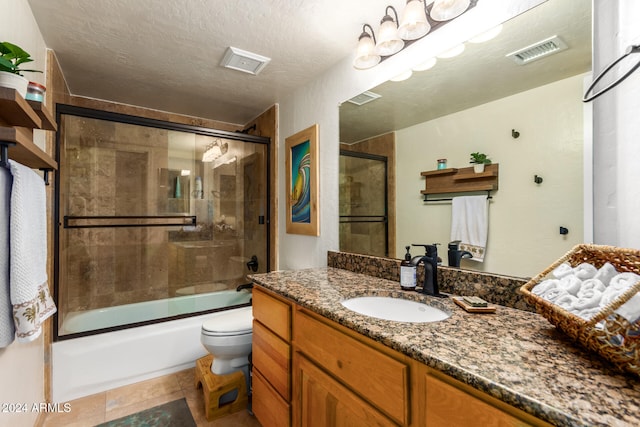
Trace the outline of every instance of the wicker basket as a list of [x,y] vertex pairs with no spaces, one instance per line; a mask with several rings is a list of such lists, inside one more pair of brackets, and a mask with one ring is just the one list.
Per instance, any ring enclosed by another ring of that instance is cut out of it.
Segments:
[[571,313],[531,292],[532,288],[545,279],[557,267],[567,261],[573,268],[582,263],[588,263],[599,269],[607,262],[611,263],[618,272],[632,272],[640,274],[640,250],[619,248],[610,246],[580,244],[576,246],[546,269],[520,288],[527,300],[536,308],[537,312],[566,334],[589,349],[596,352],[622,369],[640,376],[640,320],[633,323],[613,312],[640,291],[640,281],[634,285],[607,306],[602,308],[595,316],[588,320]]

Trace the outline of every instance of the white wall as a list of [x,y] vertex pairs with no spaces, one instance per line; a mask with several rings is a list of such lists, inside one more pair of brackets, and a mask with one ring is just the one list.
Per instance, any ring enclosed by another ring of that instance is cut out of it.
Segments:
[[[424,190],[425,180],[419,172],[435,169],[438,158],[448,158],[448,167],[460,168],[469,167],[470,152],[486,152],[494,163],[499,163],[499,190],[493,193],[489,208],[489,233],[486,256],[483,263],[465,260],[462,266],[486,271],[518,276],[532,276],[545,268],[576,244],[583,242],[583,149],[583,108],[581,100],[584,76],[576,76],[398,131],[396,141],[397,175],[397,254],[410,243],[440,243],[440,255],[446,263],[447,244],[450,240],[451,203],[423,203],[420,191]],[[565,237],[559,234],[560,225],[571,231]],[[513,139],[510,132],[514,128],[521,133],[519,138]],[[533,183],[536,174],[544,178],[542,184]],[[422,253],[415,247],[414,256]]]
[[[279,183],[279,257],[278,269],[293,269],[326,266],[326,251],[339,249],[338,195],[339,147],[339,117],[338,108],[340,103],[397,75],[427,58],[432,57],[544,1],[540,0],[495,0],[491,2],[485,1],[453,22],[433,33],[370,70],[360,71],[353,69],[351,57],[337,64],[318,79],[280,101],[280,139],[278,143],[278,171],[284,171],[285,154],[284,141],[287,137],[316,123],[319,125],[320,177],[319,213],[320,219],[320,237],[315,237],[287,234],[285,224],[285,182],[282,178]],[[356,46],[359,29],[354,27],[354,52]]]
[[[593,101],[594,105],[594,239],[595,243],[625,247],[640,248],[640,222],[637,217],[640,210],[640,145],[637,140],[640,133],[640,122],[637,117],[640,112],[640,70],[636,70],[629,78],[612,90]],[[615,2],[603,0],[594,0],[595,19],[594,24],[594,35],[595,39],[593,65],[594,76],[622,54],[630,44],[640,44],[640,3],[636,0],[622,0]],[[640,54],[631,54],[631,64],[640,60]]]
[[[31,343],[23,344],[14,342],[8,347],[0,350],[0,403],[26,403],[30,405],[44,401],[44,349],[42,337]],[[44,41],[33,16],[27,0],[0,0],[0,9],[2,13],[2,23],[0,27],[0,40],[11,42],[18,45],[31,54],[35,61],[30,64],[29,68],[45,71],[46,59],[46,49]],[[23,426],[32,426],[38,416],[36,412],[18,413],[6,413],[0,412],[0,425]],[[44,74],[30,73],[24,77],[42,83],[46,82]],[[44,148],[44,135],[36,133],[36,143]]]

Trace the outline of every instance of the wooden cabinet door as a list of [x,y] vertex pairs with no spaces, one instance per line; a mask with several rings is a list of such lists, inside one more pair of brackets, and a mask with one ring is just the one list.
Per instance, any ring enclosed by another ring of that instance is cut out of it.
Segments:
[[547,423],[495,399],[477,390],[473,390],[469,387],[451,378],[447,378],[442,375],[426,374],[426,426],[431,427],[513,427],[536,426],[550,426]]
[[360,338],[351,337],[341,332],[334,327],[300,310],[294,312],[294,340],[297,350],[322,367],[327,372],[377,408],[400,425],[408,425],[410,420],[410,377],[410,370],[408,365],[373,348],[365,343],[364,337]]
[[294,358],[294,371],[300,386],[300,393],[299,400],[294,404],[298,405],[296,420],[300,426],[309,427],[349,427],[396,426],[393,422],[325,373],[302,355],[298,354]]

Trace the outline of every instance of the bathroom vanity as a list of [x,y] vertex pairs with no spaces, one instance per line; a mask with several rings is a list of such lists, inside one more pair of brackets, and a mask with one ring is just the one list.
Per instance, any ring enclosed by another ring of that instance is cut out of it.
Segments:
[[[447,299],[443,300],[401,290],[396,282],[333,268],[255,274],[252,279],[258,286],[254,287],[253,411],[263,426],[304,425],[401,425],[405,426],[550,425],[640,425],[640,380],[618,372],[603,360],[577,347],[540,316],[534,313],[498,306],[495,314],[469,314]],[[391,296],[432,304],[451,314],[449,318],[434,323],[408,323],[383,320],[356,313],[339,304],[342,300],[363,295]]]

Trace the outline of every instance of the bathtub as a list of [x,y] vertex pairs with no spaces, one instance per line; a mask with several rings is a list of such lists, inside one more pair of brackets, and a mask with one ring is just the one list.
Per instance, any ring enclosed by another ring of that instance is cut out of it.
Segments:
[[[60,341],[52,343],[52,402],[65,402],[81,397],[193,367],[197,359],[208,354],[200,342],[201,323],[211,314],[205,314],[186,318],[84,337]],[[196,296],[184,296],[171,299],[131,304],[105,309],[90,310],[83,312],[70,313],[64,320],[60,333],[75,333],[128,323],[142,321],[231,305],[248,303],[251,296],[250,292],[220,291]]]

